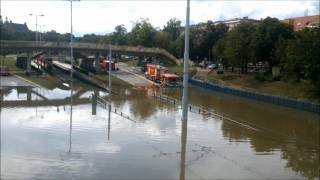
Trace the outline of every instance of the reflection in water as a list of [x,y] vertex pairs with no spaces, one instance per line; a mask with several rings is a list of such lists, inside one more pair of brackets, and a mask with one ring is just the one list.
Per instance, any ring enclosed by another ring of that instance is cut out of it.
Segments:
[[[95,115],[98,113],[96,113],[97,109],[97,94],[92,94],[91,98],[92,98],[91,104],[92,106],[92,113],[90,114]],[[110,140],[110,130],[111,126],[110,128],[111,118],[111,109],[112,107],[110,103],[108,105],[108,129],[107,128],[108,132],[107,139]]]
[[187,122],[186,120],[182,120],[181,131],[181,146],[180,163],[180,180],[185,180],[185,166],[186,152],[187,136]]
[[110,140],[110,125],[111,121],[110,123],[111,119],[111,104],[109,104],[108,111],[108,140]]
[[69,142],[69,153],[71,152],[72,140],[72,125],[73,109],[73,86],[72,73],[72,69],[71,71],[71,75],[70,90],[70,127]]
[[[320,176],[320,167],[319,154],[320,148],[318,142],[306,141],[308,142],[297,139],[293,136],[289,137],[276,134],[257,131],[250,131],[244,128],[239,128],[239,127],[224,121],[222,125],[223,135],[231,140],[231,141],[242,142],[250,140],[252,147],[256,153],[263,153],[272,155],[275,150],[279,149],[281,150],[282,158],[287,160],[287,167],[292,168],[296,172],[301,174],[305,177],[311,178],[315,178]],[[314,127],[310,127],[305,129],[307,131],[313,131],[318,129]],[[303,128],[301,126],[296,129]],[[290,130],[295,131],[295,128]]]
[[72,110],[70,114],[70,118],[69,133],[69,154],[71,152],[72,144]]
[[97,105],[96,97],[98,97],[94,94],[91,96],[92,102],[91,101],[92,107],[92,115],[96,115]]
[[[180,109],[148,97],[146,92],[123,88],[113,90],[121,94],[112,96],[112,105],[125,113],[129,113],[138,123],[133,127],[119,116],[113,116],[113,140],[109,142],[111,135],[111,111],[108,107],[108,124],[106,136],[106,121],[103,115],[96,117],[91,116],[89,95],[93,93],[99,95],[103,94],[92,87],[84,85],[76,86],[75,81],[70,89],[66,90],[38,91],[34,88],[9,88],[1,90],[1,122],[1,128],[3,132],[1,157],[7,158],[1,162],[7,162],[1,172],[6,175],[15,174],[22,175],[35,172],[23,172],[20,167],[42,169],[46,172],[40,172],[40,178],[47,174],[54,176],[69,174],[60,167],[74,168],[73,173],[78,175],[91,174],[84,178],[97,177],[107,177],[105,173],[111,173],[116,179],[124,170],[134,174],[132,177],[138,178],[148,173],[154,175],[149,177],[190,179],[188,171],[195,170],[208,179],[217,178],[235,178],[224,174],[227,170],[215,173],[212,172],[225,166],[239,173],[241,177],[255,178],[250,173],[234,165],[226,163],[225,159],[218,157],[219,152],[229,159],[233,159],[244,167],[255,168],[264,168],[264,177],[277,173],[279,179],[315,178],[319,176],[319,124],[319,115],[250,101],[230,96],[204,92],[198,89],[190,89],[190,103],[205,106],[240,122],[251,125],[259,131],[255,131],[220,119],[207,118],[191,113],[188,123],[182,121],[180,138],[180,120],[175,121]],[[198,156],[199,151],[194,148],[196,143],[212,147],[216,153],[194,161],[187,161]],[[71,163],[80,164],[68,164],[68,157],[61,161],[55,155],[64,152],[75,153],[75,146],[80,157]],[[154,153],[153,146],[162,146],[164,151],[174,152],[172,156],[161,152],[162,157],[151,157]],[[170,96],[180,96],[180,89],[165,92]],[[41,116],[42,111],[46,111],[45,118],[34,118],[35,111]],[[93,165],[92,170],[85,165],[79,169],[81,163]],[[190,151],[186,159],[187,138]],[[92,105],[92,113],[96,114],[96,106]],[[69,134],[69,148],[65,145]],[[46,163],[50,158],[57,163]],[[148,172],[144,171],[146,167],[153,168]],[[64,108],[70,104],[70,112]],[[16,116],[12,118],[12,112],[17,112]],[[15,148],[18,143],[22,150]],[[82,132],[72,136],[72,132]],[[33,155],[30,159],[26,158],[29,154]],[[187,136],[187,129],[192,136]],[[47,148],[42,145],[48,143]],[[270,169],[278,168],[274,172]],[[173,158],[168,160],[168,155]]]

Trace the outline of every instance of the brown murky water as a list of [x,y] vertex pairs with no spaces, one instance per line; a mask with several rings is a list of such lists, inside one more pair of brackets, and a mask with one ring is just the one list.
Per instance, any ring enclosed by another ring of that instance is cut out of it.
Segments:
[[[128,115],[137,122],[131,121],[111,112],[109,117],[108,110],[98,105],[96,115],[92,115],[92,105],[89,98],[93,92],[107,99],[109,94],[83,84],[75,84],[71,117],[70,92],[67,87],[60,86],[54,89],[44,88],[9,88],[2,90],[3,98],[1,109],[1,179],[45,179],[49,178],[58,179],[208,179],[317,179],[320,175],[319,155],[320,151],[319,135],[320,115],[279,106],[262,103],[241,98],[207,91],[190,87],[189,99],[191,104],[203,106],[231,119],[220,119],[197,113],[189,112],[189,119],[187,123],[181,123],[181,110],[179,106],[159,101],[150,96],[154,90],[136,90],[118,87],[113,87],[120,95],[112,95],[112,107]],[[182,92],[178,89],[168,89],[161,93],[179,98]]]

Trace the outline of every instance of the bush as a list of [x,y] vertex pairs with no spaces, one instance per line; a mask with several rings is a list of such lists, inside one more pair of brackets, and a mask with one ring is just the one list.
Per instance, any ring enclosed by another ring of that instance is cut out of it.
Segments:
[[219,70],[218,69],[217,74],[224,74],[224,71],[223,70]]
[[265,78],[264,74],[260,73],[255,76],[255,80],[260,81],[258,82],[262,82],[266,81],[266,76]]
[[274,76],[276,77],[272,77],[272,81],[280,81],[280,76]]

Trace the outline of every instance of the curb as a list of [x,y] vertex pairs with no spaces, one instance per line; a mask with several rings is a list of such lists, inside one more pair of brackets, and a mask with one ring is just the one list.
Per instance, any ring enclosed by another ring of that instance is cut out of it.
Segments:
[[33,82],[22,77],[15,74],[12,75],[15,76],[15,77],[27,82],[31,84],[36,87],[41,88],[43,88],[41,86]]

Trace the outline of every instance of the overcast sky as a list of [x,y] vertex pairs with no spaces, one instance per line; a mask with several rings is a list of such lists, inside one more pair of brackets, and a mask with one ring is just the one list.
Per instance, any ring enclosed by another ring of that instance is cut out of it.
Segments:
[[[151,23],[156,27],[162,28],[170,18],[175,17],[179,19],[184,23],[185,15],[186,1],[180,0],[171,0],[161,1],[151,0],[137,1],[133,0],[129,1],[96,1],[82,0],[73,2],[73,25],[75,34],[80,35],[87,33],[105,34],[113,31],[115,26],[123,23],[129,32],[133,23],[141,18],[148,18]],[[209,1],[199,0],[191,0],[191,23],[205,22],[209,20],[215,21],[247,16],[250,18],[258,19],[268,17],[266,16],[276,17],[280,19],[299,16],[303,16],[307,8],[310,15],[319,14],[319,0],[313,1],[278,1],[274,0],[264,1],[231,1],[213,0]],[[3,18],[7,17],[14,22],[21,23],[26,22],[30,29],[35,30],[35,17],[27,15],[30,13],[37,14],[44,14],[45,16],[39,18],[38,23],[45,25],[41,30],[48,31],[53,29],[58,32],[63,33],[70,31],[70,2],[66,1],[23,1],[1,0],[1,13]]]

